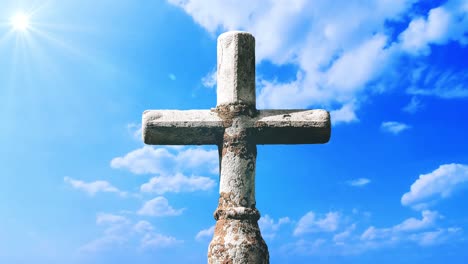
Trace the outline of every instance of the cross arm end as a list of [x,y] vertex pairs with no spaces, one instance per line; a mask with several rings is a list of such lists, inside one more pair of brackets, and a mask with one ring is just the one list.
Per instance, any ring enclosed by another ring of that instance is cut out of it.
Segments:
[[156,145],[190,145],[217,144],[222,137],[224,129],[222,120],[214,113],[209,110],[148,110],[143,113],[142,120],[142,136],[145,144]]
[[328,111],[319,109],[320,110],[260,110],[258,117],[254,124],[254,128],[256,129],[257,138],[256,140],[258,144],[309,144],[326,143],[329,141],[331,133],[331,128],[330,115]]

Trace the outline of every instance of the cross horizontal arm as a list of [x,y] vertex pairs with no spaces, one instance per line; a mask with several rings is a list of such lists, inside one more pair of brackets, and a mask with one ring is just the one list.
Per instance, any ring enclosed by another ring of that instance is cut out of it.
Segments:
[[300,144],[325,143],[329,141],[331,131],[330,116],[328,112],[324,110],[260,110],[258,115],[254,123],[257,144]]
[[215,113],[209,110],[187,110],[183,111],[175,110],[148,110],[143,113],[142,128],[142,133],[143,139],[146,144],[157,145],[190,145],[213,144],[218,144],[222,139],[224,129],[222,119]]

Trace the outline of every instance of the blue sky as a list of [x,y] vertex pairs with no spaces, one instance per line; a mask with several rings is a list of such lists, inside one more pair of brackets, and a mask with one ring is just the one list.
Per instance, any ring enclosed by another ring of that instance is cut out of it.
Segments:
[[[403,0],[389,1],[275,1],[259,0],[242,3],[224,0],[112,1],[20,1],[0,0],[0,263],[206,263],[206,253],[215,222],[212,215],[217,206],[218,190],[217,151],[214,146],[187,147],[145,146],[140,136],[141,114],[145,109],[208,109],[216,105],[216,36],[227,30],[247,30],[256,36],[257,108],[323,108],[331,111],[333,124],[331,141],[324,145],[258,146],[256,186],[257,206],[261,213],[260,226],[269,248],[272,263],[462,263],[467,260],[468,198],[468,100],[468,0],[430,1]],[[12,23],[20,12],[29,17],[29,26]]]

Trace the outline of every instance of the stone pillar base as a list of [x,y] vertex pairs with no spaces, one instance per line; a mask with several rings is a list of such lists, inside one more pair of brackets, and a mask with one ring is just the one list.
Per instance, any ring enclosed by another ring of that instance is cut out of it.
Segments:
[[240,220],[234,219],[219,219],[216,224],[214,236],[209,246],[208,253],[208,264],[269,264],[269,257],[267,245],[261,236],[257,221],[252,219],[244,219]]

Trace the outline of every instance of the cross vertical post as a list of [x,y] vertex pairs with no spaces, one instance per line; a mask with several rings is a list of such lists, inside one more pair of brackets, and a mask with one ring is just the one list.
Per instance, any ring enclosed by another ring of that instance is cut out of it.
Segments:
[[255,183],[256,145],[253,130],[248,124],[251,118],[257,115],[255,101],[255,40],[252,35],[244,32],[228,32],[218,37],[217,56],[217,106],[215,111],[225,121],[225,128],[222,145],[219,146],[220,152],[220,194],[218,206],[214,214],[217,221],[213,238],[209,246],[208,257],[208,263],[258,263],[269,263],[269,256],[267,246],[261,235],[257,221],[261,216],[256,208],[255,193]]
[[190,145],[213,144],[218,145],[220,168],[220,185],[218,206],[214,214],[216,225],[214,235],[208,249],[208,264],[226,263],[242,264],[247,263],[269,263],[268,248],[261,235],[258,223],[261,213],[256,209],[255,190],[256,144],[308,144],[328,142],[331,132],[330,114],[324,110],[257,110],[255,94],[255,38],[247,32],[232,31],[220,35],[218,39],[217,56],[217,106],[210,110],[148,110],[143,113],[143,139],[146,144],[161,145]]

